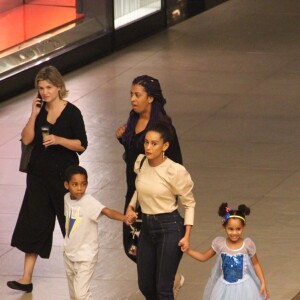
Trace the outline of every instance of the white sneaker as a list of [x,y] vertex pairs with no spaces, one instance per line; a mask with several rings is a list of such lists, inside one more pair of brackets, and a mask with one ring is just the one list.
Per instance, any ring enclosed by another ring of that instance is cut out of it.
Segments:
[[175,299],[178,294],[180,290],[184,283],[184,279],[185,280],[183,275],[178,273],[176,273],[174,283],[173,289],[174,297]]

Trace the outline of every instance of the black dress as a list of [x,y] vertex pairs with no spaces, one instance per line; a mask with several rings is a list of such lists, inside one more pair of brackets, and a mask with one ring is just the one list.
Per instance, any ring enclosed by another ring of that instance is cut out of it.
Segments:
[[[125,161],[126,165],[126,174],[127,190],[125,198],[124,214],[126,211],[129,203],[135,191],[135,184],[136,174],[134,171],[134,165],[137,158],[139,154],[143,154],[145,153],[143,141],[143,136],[145,136],[147,130],[146,129],[134,135],[129,145],[123,145],[125,150],[123,157]],[[175,128],[172,126],[174,138],[172,142],[166,152],[165,155],[169,158],[175,162],[182,164],[182,156],[178,139]],[[126,255],[134,261],[137,259],[126,252],[128,248],[131,234],[131,228],[125,224],[123,226],[123,244]],[[139,211],[139,218],[141,214]],[[121,139],[118,140],[122,143]]]
[[69,165],[79,165],[78,153],[58,145],[51,146],[46,148],[42,145],[42,141],[41,126],[48,125],[52,134],[70,139],[79,139],[82,146],[86,149],[88,143],[83,118],[79,109],[68,101],[66,106],[54,124],[47,123],[47,112],[43,106],[36,120],[35,129],[34,147],[28,169],[26,181],[26,189],[19,215],[12,238],[11,245],[26,253],[36,253],[43,258],[49,258],[52,246],[53,232],[55,224],[55,217],[57,217],[62,234],[65,235],[64,200],[64,196],[67,191],[64,187],[64,171]]

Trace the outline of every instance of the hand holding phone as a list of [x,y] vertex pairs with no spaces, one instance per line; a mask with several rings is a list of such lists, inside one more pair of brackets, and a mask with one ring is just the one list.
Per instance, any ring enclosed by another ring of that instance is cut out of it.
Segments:
[[37,101],[40,101],[36,104],[38,107],[42,107],[43,101],[41,96],[39,92],[38,91],[37,97],[39,100]]

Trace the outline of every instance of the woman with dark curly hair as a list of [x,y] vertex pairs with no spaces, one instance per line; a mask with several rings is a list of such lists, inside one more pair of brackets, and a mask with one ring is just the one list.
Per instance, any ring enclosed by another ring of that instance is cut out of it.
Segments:
[[[179,143],[177,135],[171,119],[167,114],[164,107],[166,103],[166,100],[163,95],[159,81],[157,79],[147,75],[143,75],[135,78],[131,84],[130,99],[132,109],[129,114],[129,117],[126,124],[118,128],[116,132],[116,137],[123,146],[125,151],[123,157],[126,164],[126,174],[127,190],[125,198],[124,212],[126,212],[129,203],[135,191],[135,183],[136,175],[134,171],[134,164],[139,154],[145,154],[144,143],[145,135],[149,128],[161,121],[169,123],[173,130],[174,140],[166,152],[166,156],[173,160],[175,162],[182,164],[182,157]],[[127,250],[128,250],[131,233],[131,229],[127,226],[123,226],[123,244],[126,255],[136,263],[136,257],[129,254]],[[175,284],[175,294],[183,283],[184,279],[182,275],[177,274]]]

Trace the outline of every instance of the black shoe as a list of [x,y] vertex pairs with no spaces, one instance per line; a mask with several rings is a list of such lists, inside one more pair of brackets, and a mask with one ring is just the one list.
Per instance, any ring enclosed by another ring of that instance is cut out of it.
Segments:
[[28,284],[22,284],[16,281],[8,281],[7,284],[8,287],[12,289],[23,291],[27,293],[28,293],[32,292],[33,288],[33,284],[32,283]]

